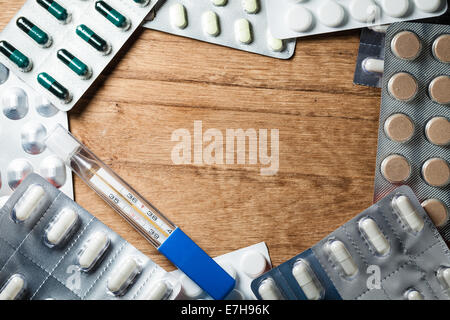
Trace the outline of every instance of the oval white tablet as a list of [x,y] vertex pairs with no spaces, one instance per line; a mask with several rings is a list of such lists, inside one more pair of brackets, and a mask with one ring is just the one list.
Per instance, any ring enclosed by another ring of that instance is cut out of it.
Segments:
[[343,7],[334,0],[328,0],[321,5],[318,10],[318,18],[321,23],[326,26],[331,27],[336,27],[340,26],[343,22],[345,18],[345,12]]
[[16,204],[12,212],[14,220],[18,222],[23,222],[28,219],[29,219],[31,215],[35,213],[36,209],[38,208],[41,203],[46,197],[46,193],[43,187],[39,185],[30,185],[20,199]]
[[25,281],[24,279],[21,275],[17,274],[13,274],[8,280],[0,292],[0,300],[14,300],[19,297],[21,293],[25,290]]
[[184,294],[189,298],[195,299],[196,298],[203,294],[203,290],[193,281],[186,275],[183,275],[180,279],[183,291]]
[[159,281],[151,288],[146,296],[146,300],[163,300],[168,294],[170,290],[170,289],[166,282],[164,281]]
[[405,16],[409,9],[409,0],[394,0],[396,1],[388,0],[383,0],[382,3],[382,7],[385,13],[390,16],[392,17],[396,17],[397,18]]
[[245,274],[251,278],[255,278],[261,275],[265,272],[267,266],[267,262],[265,257],[259,252],[255,251],[250,251],[245,253],[242,257],[240,261],[240,268]]
[[122,261],[120,265],[113,270],[111,275],[107,283],[107,287],[109,291],[116,295],[119,295],[125,291],[139,272],[140,272],[140,268],[136,260],[132,257],[127,257]]
[[251,26],[249,21],[245,19],[240,19],[235,22],[235,32],[236,40],[241,43],[246,44],[250,44],[253,40],[252,35]]
[[415,232],[419,232],[423,229],[424,225],[424,221],[422,217],[417,213],[413,205],[410,201],[408,197],[405,196],[401,196],[394,199],[393,202],[394,207],[396,208],[403,221],[409,226],[409,228]]
[[90,237],[85,245],[83,250],[79,256],[78,260],[80,265],[81,269],[85,271],[89,271],[95,264],[106,250],[110,244],[110,240],[108,236],[103,231],[98,231]]
[[186,9],[185,8],[182,4],[176,3],[177,4],[173,4],[170,8],[170,18],[171,24],[175,27],[182,29],[186,28],[188,24]]
[[313,16],[311,12],[306,8],[300,5],[292,7],[288,12],[287,17],[287,23],[290,29],[296,32],[306,32],[312,27],[313,23]]
[[258,289],[258,292],[263,300],[282,300],[283,298],[281,293],[276,285],[272,279],[268,278],[261,282],[261,283]]
[[241,0],[242,2],[242,6],[245,12],[252,14],[257,13],[259,10],[259,0]]
[[212,3],[216,6],[223,6],[227,4],[227,0],[212,0]]
[[220,32],[219,19],[216,13],[212,11],[207,11],[203,13],[202,18],[202,25],[203,31],[207,34],[211,36],[215,36],[219,35]]
[[346,276],[352,276],[357,273],[358,269],[351,255],[344,244],[344,243],[338,240],[334,240],[329,245],[329,249],[331,254],[335,261],[341,268]]
[[64,208],[60,213],[54,222],[52,222],[46,233],[46,238],[48,243],[55,246],[60,244],[69,236],[76,224],[78,220],[78,214],[70,208]]
[[370,23],[375,21],[379,15],[380,11],[379,7],[376,4],[373,0],[352,0],[349,6],[350,14],[354,19],[360,22],[365,23]]
[[440,9],[442,4],[442,0],[414,0],[414,2],[417,8],[422,11],[429,13],[435,12],[439,9]]
[[273,37],[270,31],[268,29],[267,34],[267,42],[269,49],[275,52],[279,52],[283,51],[285,47],[284,42],[283,40]]

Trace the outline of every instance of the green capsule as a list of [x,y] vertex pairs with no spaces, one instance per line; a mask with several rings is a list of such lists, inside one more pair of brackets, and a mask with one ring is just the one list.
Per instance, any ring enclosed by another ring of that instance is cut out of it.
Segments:
[[66,9],[59,4],[55,1],[51,0],[37,0],[37,3],[40,5],[56,18],[58,20],[62,22],[64,22],[68,19],[69,15]]
[[88,66],[65,49],[61,49],[57,51],[57,56],[60,61],[61,61],[66,65],[79,76],[85,79],[90,78],[91,74],[91,72]]
[[4,55],[11,61],[19,67],[22,71],[27,72],[31,70],[32,69],[32,65],[31,60],[18,50],[6,41],[0,41],[0,52]]
[[38,75],[37,79],[39,84],[42,86],[58,98],[66,103],[70,102],[71,98],[71,96],[68,90],[53,78],[49,75],[47,73],[43,72]]
[[133,0],[134,2],[140,4],[142,6],[146,6],[150,1],[151,0]]
[[51,45],[51,40],[49,36],[42,30],[33,23],[26,18],[25,17],[21,17],[16,20],[16,25],[29,36],[37,43],[42,46],[47,47]]
[[130,24],[127,18],[103,1],[97,1],[95,4],[95,9],[108,20],[118,28],[127,29],[129,28]]
[[80,25],[76,28],[76,34],[85,41],[98,51],[107,54],[110,52],[111,48],[106,41],[99,36],[93,31],[85,25],[84,24]]

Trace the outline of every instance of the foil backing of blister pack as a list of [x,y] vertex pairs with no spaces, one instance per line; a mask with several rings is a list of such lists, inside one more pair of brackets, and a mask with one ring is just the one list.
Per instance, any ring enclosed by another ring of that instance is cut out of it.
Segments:
[[[128,40],[139,27],[152,8],[157,4],[158,0],[151,0],[145,7],[131,0],[109,0],[105,2],[128,19],[130,26],[125,30],[117,27],[105,17],[95,10],[95,6],[98,1],[88,0],[58,0],[57,3],[67,10],[69,17],[64,24],[59,21],[34,0],[28,0],[0,34],[0,40],[8,42],[30,59],[33,66],[29,72],[22,71],[4,55],[0,53],[0,61],[6,65],[24,81],[39,93],[45,95],[55,106],[64,111],[68,111],[75,105]],[[25,17],[45,32],[51,37],[51,43],[49,47],[40,46],[27,34],[16,26],[16,21],[21,17]],[[91,69],[91,76],[87,79],[79,76],[57,58],[57,52],[61,49],[65,49]],[[85,25],[108,43],[110,51],[107,55],[96,50],[76,34],[76,28],[81,25]],[[67,89],[71,96],[71,101],[63,101],[51,93],[37,82],[37,76],[43,72],[47,73],[61,85]]]
[[[274,49],[277,45],[279,39],[274,39],[271,35],[268,27],[266,14],[267,8],[265,3],[260,0],[256,0],[258,7],[254,13],[249,13],[245,11],[241,1],[224,1],[224,5],[214,5],[212,1],[174,0],[166,0],[158,10],[152,15],[148,17],[149,21],[144,24],[144,27],[194,39],[267,56],[282,59],[288,59],[292,57],[295,51],[296,43],[296,39],[291,39],[282,41],[282,46]],[[208,34],[204,31],[202,19],[204,14],[208,12],[214,12],[218,20],[219,28],[219,33],[214,36]],[[242,19],[247,20],[250,24],[250,29],[252,40],[249,44],[241,43],[237,38],[236,29],[236,22]],[[171,15],[171,8],[178,5],[183,5],[186,18],[186,25],[181,28],[176,26]],[[275,42],[276,46],[271,46],[271,41]]]
[[[445,204],[447,212],[447,221],[440,229],[445,239],[450,242],[450,224],[448,220],[448,211],[450,207],[450,185],[439,187],[429,185],[425,180],[422,173],[422,168],[425,162],[433,158],[442,159],[448,163],[450,159],[450,150],[448,145],[444,146],[436,145],[430,142],[425,134],[427,123],[435,117],[443,117],[450,121],[450,105],[442,105],[433,101],[430,97],[428,88],[430,84],[437,76],[450,76],[450,64],[440,62],[433,56],[432,49],[433,44],[438,36],[450,33],[450,26],[446,25],[418,24],[412,23],[391,24],[386,35],[385,64],[383,82],[378,138],[378,148],[376,166],[374,200],[378,200],[401,184],[405,184],[411,187],[421,202],[431,199],[437,199]],[[391,44],[393,38],[401,31],[410,31],[418,36],[422,44],[420,56],[412,61],[399,59],[392,51]],[[418,91],[416,97],[410,101],[406,102],[395,99],[389,92],[388,87],[390,79],[400,72],[405,72],[411,75],[418,81]],[[396,114],[406,115],[412,120],[414,127],[413,136],[407,141],[400,143],[389,138],[385,129],[385,125],[388,118]],[[408,161],[410,166],[410,175],[404,182],[392,183],[385,178],[381,170],[383,161],[390,155],[400,155]]]
[[68,129],[68,121],[66,112],[60,111],[45,98],[27,85],[0,63],[0,104],[1,108],[0,119],[0,144],[2,148],[0,159],[0,198],[9,196],[25,177],[32,172],[38,172],[54,185],[60,188],[68,197],[73,198],[72,172],[65,165],[61,159],[55,156],[45,147],[44,140],[47,134],[57,123]]
[[[78,300],[145,299],[149,292],[162,280],[171,290],[165,298],[172,299],[178,296],[181,288],[176,279],[106,226],[58,190],[37,174],[30,174],[9,199],[0,212],[0,288],[14,274],[20,275],[25,279],[26,288],[22,299],[55,299],[60,300],[73,299]],[[72,210],[78,215],[78,222],[65,241],[53,247],[46,245],[44,239],[48,233],[49,227],[63,210]],[[41,203],[42,210],[35,212],[22,222],[17,224],[12,218],[12,214],[30,186],[41,186],[45,191],[46,197]],[[109,239],[109,244],[93,268],[86,272],[80,268],[79,257],[83,247],[95,232],[103,232]],[[125,290],[120,291],[120,295],[114,295],[108,288],[114,287],[109,284],[111,277],[120,273],[117,268],[125,261],[131,258],[139,266],[137,273],[127,284]]]
[[308,36],[379,25],[387,24],[404,21],[413,20],[442,15],[447,10],[447,3],[443,0],[430,0],[429,4],[419,0],[397,0],[401,1],[397,6],[388,0],[316,0],[304,1],[282,0],[265,0],[268,10],[267,10],[270,29],[274,36],[283,39]]
[[[450,289],[437,274],[445,268],[450,268],[450,251],[432,222],[409,187],[402,186],[369,208],[306,251],[256,279],[252,283],[252,289],[258,299],[262,298],[259,290],[264,281],[271,281],[280,293],[279,299],[300,300],[305,300],[306,296],[293,274],[293,267],[300,261],[308,265],[310,277],[297,277],[305,287],[314,282],[320,293],[317,299],[372,300],[376,299],[391,300],[400,300],[408,298],[404,295],[411,290],[417,291],[425,300],[450,300]],[[350,277],[343,274],[336,260],[332,259],[327,246],[334,241],[341,241],[345,246],[350,256],[357,268],[357,272]],[[415,212],[423,222],[422,229],[414,233],[400,217],[393,204],[399,197],[407,197]],[[373,219],[389,245],[389,250],[384,256],[377,253],[360,226],[365,219]]]

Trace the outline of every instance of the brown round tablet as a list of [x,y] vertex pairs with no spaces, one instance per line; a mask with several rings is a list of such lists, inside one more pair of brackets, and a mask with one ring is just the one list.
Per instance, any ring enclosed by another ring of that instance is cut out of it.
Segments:
[[[418,84],[415,78],[408,73],[402,72],[396,74],[392,76],[388,83],[388,89],[391,96],[398,100],[403,101],[409,101],[413,99],[417,95],[418,89]],[[439,83],[439,88],[441,86]]]
[[442,62],[446,63],[450,63],[450,34],[445,34],[440,36],[434,41],[433,46],[433,53],[436,59]]
[[433,144],[441,146],[445,146],[450,144],[450,122],[447,118],[443,117],[435,117],[428,121],[425,130],[426,136],[429,141]]
[[414,124],[412,120],[408,116],[404,114],[398,113],[399,114],[394,114],[389,117],[385,122],[384,127],[385,134],[392,140],[396,142],[406,142],[410,140],[414,134]]
[[422,206],[425,210],[435,225],[439,227],[446,225],[449,220],[449,214],[447,206],[441,201],[437,199],[428,199],[422,203]]
[[429,93],[432,100],[440,104],[445,105],[450,104],[450,77],[448,76],[440,76],[436,78],[430,83],[429,89]]
[[401,59],[408,60],[413,60],[417,58],[420,54],[422,48],[422,44],[419,38],[415,33],[408,31],[402,31],[394,36],[391,42],[391,49],[395,56]]
[[406,181],[409,177],[411,173],[411,167],[407,159],[400,155],[395,154],[389,156],[385,158],[381,164],[381,172],[385,179],[392,183],[398,183]]
[[431,158],[424,163],[422,169],[422,175],[425,181],[430,185],[436,187],[445,187],[450,181],[450,168],[448,163],[444,159],[438,158]]

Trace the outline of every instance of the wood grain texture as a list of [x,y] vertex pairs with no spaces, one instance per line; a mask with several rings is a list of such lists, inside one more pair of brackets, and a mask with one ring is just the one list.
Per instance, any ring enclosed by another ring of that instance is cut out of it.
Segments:
[[[298,42],[296,55],[292,60],[282,61],[149,30],[141,30],[133,41],[107,70],[96,85],[70,114],[71,131],[118,173],[178,225],[213,257],[262,241],[267,242],[274,265],[278,265],[311,246],[370,205],[373,197],[373,178],[375,169],[380,90],[355,86],[352,82],[359,41],[359,31],[355,31],[303,39]],[[203,129],[215,128],[224,132],[228,128],[280,129],[280,169],[276,176],[260,176],[260,165],[174,165],[171,159],[172,147],[171,134],[176,129],[185,128],[193,132],[193,120],[203,120]],[[79,179],[75,177],[75,194],[77,202],[122,236],[165,268],[172,269],[172,265],[138,234]],[[0,28],[4,27],[24,2],[0,0]]]

